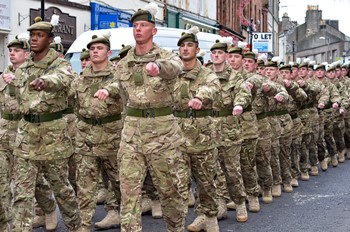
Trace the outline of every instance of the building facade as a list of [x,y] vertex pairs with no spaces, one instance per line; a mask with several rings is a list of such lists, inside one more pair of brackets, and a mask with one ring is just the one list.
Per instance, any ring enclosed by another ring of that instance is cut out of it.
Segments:
[[[350,38],[340,31],[339,30],[339,24],[338,20],[322,19],[322,10],[320,10],[318,5],[308,5],[306,12],[305,23],[293,27],[291,31],[287,30],[291,22],[287,14],[282,20],[282,30],[280,33],[281,38],[284,36],[283,40],[289,45],[294,43],[294,58],[309,58],[316,61],[317,63],[324,62],[332,63],[338,60],[348,61],[347,60],[349,56]],[[293,50],[287,48],[284,56],[286,61],[292,60],[293,54]]]

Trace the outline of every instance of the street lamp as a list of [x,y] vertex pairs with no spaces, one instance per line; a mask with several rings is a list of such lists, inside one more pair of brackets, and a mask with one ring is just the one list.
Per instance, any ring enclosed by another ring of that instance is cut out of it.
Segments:
[[345,63],[345,57],[347,53],[346,50],[343,50],[343,55],[342,53],[343,57],[343,63]]
[[326,60],[329,64],[329,58],[331,58],[329,55],[329,38],[323,37],[324,36],[320,37],[319,38],[319,39],[324,40],[325,40],[325,43],[327,43],[327,49],[326,56]]
[[293,62],[295,62],[295,42],[293,39],[292,44],[292,48],[293,58]]

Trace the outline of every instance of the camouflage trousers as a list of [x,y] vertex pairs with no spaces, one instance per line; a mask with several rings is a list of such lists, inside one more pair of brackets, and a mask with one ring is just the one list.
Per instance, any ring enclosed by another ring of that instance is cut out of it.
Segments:
[[291,160],[291,174],[292,178],[298,179],[300,175],[300,161],[302,144],[302,140],[303,134],[302,135],[303,129],[303,125],[300,118],[299,119],[298,117],[293,119],[293,130],[292,135],[291,152],[291,156],[290,154]]
[[272,133],[271,142],[271,159],[270,161],[273,179],[273,183],[274,185],[278,185],[282,183],[281,175],[280,158],[279,156],[280,152],[280,137],[282,130],[280,123],[280,122],[277,117],[273,116],[270,116],[269,118],[271,126]]
[[150,174],[148,170],[145,179],[143,186],[142,193],[143,196],[147,196],[149,199],[154,200],[159,200],[159,196],[156,189],[154,185]]
[[[221,183],[221,185],[226,186],[231,200],[232,200],[237,204],[241,204],[245,201],[246,197],[245,189],[244,187],[241,168],[240,165],[240,154],[241,144],[237,143],[230,146],[225,147],[221,146],[218,149],[219,161],[221,170],[224,175],[224,183]],[[225,195],[224,193],[219,195]]]
[[272,171],[270,163],[271,159],[271,126],[269,122],[268,118],[266,118],[258,120],[258,130],[259,136],[257,144],[256,155],[256,167],[258,178],[258,182],[262,190],[271,190],[273,184],[273,180]]
[[215,177],[217,168],[218,156],[218,151],[216,148],[198,153],[185,153],[189,161],[190,166],[193,177],[196,184],[196,191],[198,196],[195,211],[197,215],[205,215],[209,217],[216,216],[218,212],[216,200],[217,199],[215,181]]
[[90,228],[92,223],[92,219],[95,213],[96,204],[97,204],[98,183],[100,176],[101,169],[105,170],[109,180],[116,195],[118,200],[120,197],[120,191],[118,173],[118,166],[117,155],[113,156],[98,156],[100,157],[84,155],[78,155],[77,158],[77,169],[78,167],[77,176],[77,197],[79,205],[83,228]]
[[[337,154],[337,150],[335,141],[333,135],[333,118],[331,114],[327,113],[324,118],[323,135],[326,147],[323,148],[321,144],[321,138],[320,139],[319,137],[318,149],[319,147],[318,153],[318,157],[319,161],[321,161],[326,157],[329,155],[331,157]],[[320,137],[321,137],[321,133],[320,132]],[[321,123],[320,126],[321,127]],[[320,129],[321,132],[321,128]]]
[[189,176],[189,165],[180,150],[174,149],[164,150],[156,153],[144,155],[138,152],[138,146],[129,144],[122,141],[120,147],[118,154],[120,166],[121,209],[121,231],[133,232],[142,231],[141,214],[142,214],[141,203],[142,187],[148,170],[159,195],[164,219],[167,227],[167,231],[176,232],[184,231],[185,220],[187,211],[188,188]]
[[345,128],[344,137],[345,145],[347,149],[350,149],[350,118],[348,114],[350,113],[348,110],[346,113],[345,119],[344,117]]
[[11,220],[12,216],[11,204],[12,200],[12,196],[11,189],[10,185],[12,180],[11,175],[12,177],[12,168],[13,156],[11,151],[0,150],[0,197],[1,201],[0,203],[4,212],[4,217],[7,221]]
[[57,209],[56,208],[56,203],[54,199],[52,190],[47,181],[44,177],[43,173],[39,173],[37,179],[35,191],[35,216],[43,216],[52,212]]
[[326,147],[325,138],[325,118],[324,114],[318,114],[320,115],[319,120],[319,133],[317,143],[317,156],[319,161],[321,161],[325,159],[328,152]]
[[[217,199],[222,199],[226,201],[226,202],[230,202],[231,200],[227,187],[227,184],[225,175],[221,167],[219,160],[218,159],[217,166],[217,170],[215,178],[215,182],[216,188]],[[189,187],[191,187],[190,185]]]
[[240,159],[241,168],[244,185],[246,192],[247,195],[258,196],[259,192],[259,189],[257,181],[256,162],[256,148],[258,140],[257,138],[253,138],[249,139],[244,139],[241,146]]
[[345,122],[344,118],[339,117],[334,121],[333,130],[333,136],[336,143],[337,150],[339,153],[345,149],[346,149],[344,137],[345,133]]
[[100,177],[98,182],[98,186],[97,187],[98,191],[103,188],[104,188],[107,190],[106,199],[104,204],[104,208],[106,211],[113,210],[119,210],[120,202],[120,190],[118,196],[118,198],[114,191],[112,186],[109,180],[107,173],[105,169],[101,169]]
[[18,157],[14,157],[14,182],[15,189],[14,187],[13,224],[12,232],[32,231],[33,209],[34,208],[33,201],[35,194],[38,176],[40,172],[48,182],[54,194],[65,224],[68,227],[69,231],[75,231],[80,228],[81,222],[79,210],[74,191],[68,180],[68,170],[67,159],[49,160],[42,161],[40,160],[29,160]]

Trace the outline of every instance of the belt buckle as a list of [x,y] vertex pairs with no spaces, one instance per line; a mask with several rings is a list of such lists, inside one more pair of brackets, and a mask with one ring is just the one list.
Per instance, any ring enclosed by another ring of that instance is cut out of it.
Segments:
[[14,120],[14,115],[10,113],[9,116],[9,120],[12,121]]
[[219,111],[211,111],[212,115],[212,117],[219,117],[219,113],[220,115]]
[[96,126],[97,125],[102,125],[102,120],[99,118],[92,118],[92,125]]
[[150,109],[146,109],[142,111],[142,116],[146,118],[148,118],[153,117],[154,119],[155,115],[155,112],[153,108],[148,108]]
[[[196,118],[196,110],[193,110],[191,107],[188,113],[189,118],[193,118],[192,119]],[[186,113],[187,115],[187,112]]]
[[33,123],[40,123],[40,116],[39,115],[31,114],[30,115],[30,122]]

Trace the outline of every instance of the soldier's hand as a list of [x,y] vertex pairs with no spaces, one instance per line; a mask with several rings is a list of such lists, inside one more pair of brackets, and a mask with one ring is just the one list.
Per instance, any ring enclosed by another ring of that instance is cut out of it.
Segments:
[[5,82],[9,84],[12,83],[15,78],[15,76],[14,75],[10,73],[5,73],[7,74],[2,74],[2,78],[3,78]]
[[237,116],[241,115],[243,112],[243,107],[239,105],[238,105],[234,107],[232,113],[232,115]]
[[318,106],[319,109],[323,109],[325,106],[325,104],[321,103],[319,103]]
[[298,80],[297,82],[301,88],[302,87],[306,84],[305,83],[304,80]]
[[341,115],[345,114],[345,111],[342,107],[341,109],[340,107],[339,112]]
[[263,83],[262,86],[262,91],[264,92],[268,92],[270,89],[270,85],[266,83]]
[[104,100],[108,98],[109,94],[109,92],[105,89],[99,89],[94,95],[94,97],[96,97],[100,100]]
[[158,76],[160,74],[160,70],[158,65],[155,63],[153,62],[151,62],[146,65],[146,69],[147,75],[154,77],[154,76]]
[[286,87],[290,87],[291,83],[291,81],[287,80],[283,80],[284,84]]
[[332,104],[332,108],[334,109],[338,109],[339,108],[339,104],[336,102]]
[[193,109],[198,110],[202,108],[202,102],[201,100],[197,98],[195,98],[191,99],[188,103],[188,106]]
[[250,90],[252,90],[252,89],[254,86],[251,82],[247,81],[245,83],[246,88]]
[[275,100],[279,102],[282,102],[284,99],[283,95],[278,94],[277,93],[274,97]]
[[28,84],[30,84],[30,85],[34,87],[34,89],[40,91],[44,89],[45,88],[45,84],[44,80],[40,79],[41,78],[37,78]]

